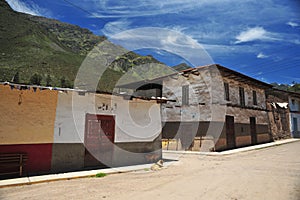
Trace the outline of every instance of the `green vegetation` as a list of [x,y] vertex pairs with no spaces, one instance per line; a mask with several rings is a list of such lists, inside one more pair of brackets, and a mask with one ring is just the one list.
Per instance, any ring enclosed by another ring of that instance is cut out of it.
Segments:
[[19,73],[20,72],[16,72],[16,73],[13,78],[13,81],[11,82],[18,83],[20,82]]
[[105,173],[100,173],[102,172],[98,173],[94,176],[98,178],[107,176],[107,174]]
[[52,80],[49,74],[48,74],[46,78],[46,86],[51,86],[51,82]]
[[186,64],[187,63],[183,63],[179,64],[175,66],[171,67],[175,70],[180,71],[191,68],[192,67]]
[[[5,1],[1,0],[0,15],[0,72],[0,81],[11,81],[17,72],[19,72],[19,83],[23,83],[30,84],[32,76],[36,74],[42,77],[40,84],[46,85],[46,77],[49,75],[53,77],[52,82],[53,85],[59,86],[61,74],[65,75],[68,79],[73,80],[77,70],[85,56],[87,50],[76,43],[82,37],[87,37],[93,34],[84,29],[80,32],[80,28],[75,26],[40,17],[36,17],[20,13],[15,12],[7,6]],[[67,46],[65,41],[67,40],[67,33],[72,32],[74,29],[73,42],[74,49],[76,47],[77,52]],[[92,40],[88,38],[87,41],[93,41],[89,44],[94,44],[106,38],[96,36],[92,36],[96,38]],[[56,35],[60,30],[62,35]],[[65,33],[65,39],[63,36]]]
[[[0,0],[0,81],[6,81],[25,84],[34,84],[57,87],[68,87],[72,88],[79,68],[87,56],[94,56],[89,54],[96,45],[106,40],[105,36],[98,36],[87,30],[71,24],[63,23],[59,21],[16,12],[11,9],[5,0]],[[169,74],[175,70],[179,71],[190,68],[187,64],[182,63],[173,67],[173,70],[168,70],[165,66],[150,55],[146,56],[141,56],[133,52],[129,52],[118,46],[108,42],[112,48],[107,47],[104,52],[98,51],[96,56],[102,56],[105,58],[98,62],[101,65],[109,64],[109,66],[103,74],[100,79],[97,88],[98,91],[107,92],[111,92],[118,82],[122,84],[146,79],[150,79]],[[274,83],[272,85],[279,89],[295,92],[300,92],[300,83],[293,82],[291,85]],[[97,71],[91,72],[87,79],[99,79],[100,77],[93,76]],[[86,86],[82,89],[90,89],[84,84],[90,81],[79,80],[80,85]],[[115,51],[124,53],[114,59],[113,55],[119,55]]]
[[292,84],[285,84],[271,83],[271,85],[272,85],[276,88],[281,90],[293,92],[297,92],[300,93],[300,83],[294,82],[290,83]]
[[36,73],[30,78],[30,84],[35,85],[41,85],[42,77],[42,76]]
[[[4,0],[0,0],[0,81],[12,81],[16,83],[31,84],[36,84],[57,87],[72,87],[79,68],[90,51],[98,44],[106,40],[105,36],[98,36],[87,30],[71,24],[63,23],[59,21],[42,17],[33,16],[13,11]],[[161,63],[150,56],[141,56],[133,52],[129,52],[123,49],[124,54],[116,58],[108,57],[106,61],[112,62],[104,73],[99,82],[97,90],[107,92],[111,92],[120,77],[129,70],[138,65],[149,63]],[[117,46],[111,43],[111,49],[104,49],[108,52],[96,52],[101,55],[107,53],[114,55],[114,50]]]

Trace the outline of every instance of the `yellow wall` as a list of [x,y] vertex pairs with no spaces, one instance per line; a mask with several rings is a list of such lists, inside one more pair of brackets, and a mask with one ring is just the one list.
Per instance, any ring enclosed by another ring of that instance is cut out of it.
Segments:
[[0,144],[23,144],[46,143],[53,143],[53,137],[54,125],[57,100],[57,91],[47,90],[43,90],[37,89],[35,93],[32,88],[29,90],[25,90],[11,89],[9,85],[0,85]]

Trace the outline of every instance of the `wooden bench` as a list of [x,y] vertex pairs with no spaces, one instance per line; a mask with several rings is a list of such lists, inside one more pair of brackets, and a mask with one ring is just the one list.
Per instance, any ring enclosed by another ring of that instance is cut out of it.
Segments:
[[25,166],[26,162],[28,159],[28,155],[24,153],[1,153],[0,156],[0,176],[10,175],[17,174],[21,177],[23,174],[23,167]]

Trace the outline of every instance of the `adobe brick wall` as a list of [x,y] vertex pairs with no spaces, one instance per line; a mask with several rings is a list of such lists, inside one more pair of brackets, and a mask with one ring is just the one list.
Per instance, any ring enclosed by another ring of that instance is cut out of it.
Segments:
[[11,89],[9,85],[0,85],[0,108],[1,112],[0,123],[0,133],[1,145],[8,144],[30,144],[53,143],[53,134],[58,92],[51,90],[43,90],[37,89],[35,92],[32,88],[25,90]]

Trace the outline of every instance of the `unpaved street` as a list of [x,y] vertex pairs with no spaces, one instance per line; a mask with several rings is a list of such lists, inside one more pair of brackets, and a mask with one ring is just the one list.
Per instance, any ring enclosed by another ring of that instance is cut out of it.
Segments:
[[227,156],[222,156],[186,155],[181,157],[179,162],[159,171],[149,171],[147,170],[121,174],[108,175],[102,178],[86,178],[61,181],[14,187],[4,188],[0,189],[0,199],[106,199],[200,199],[229,199],[233,200],[250,199],[286,199],[300,200],[300,142],[295,142],[289,144]]

